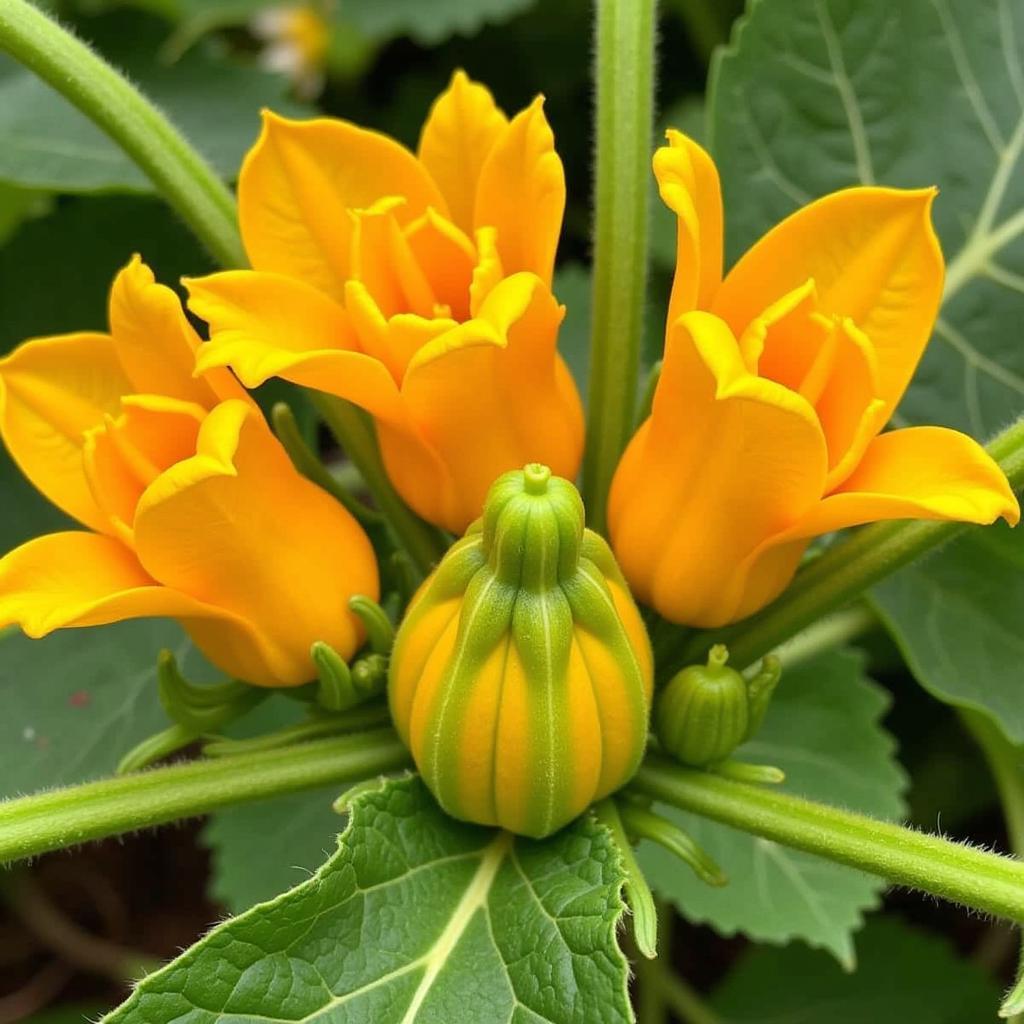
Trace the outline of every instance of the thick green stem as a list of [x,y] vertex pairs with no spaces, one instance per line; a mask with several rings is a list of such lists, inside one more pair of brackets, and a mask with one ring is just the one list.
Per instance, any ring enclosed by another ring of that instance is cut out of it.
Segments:
[[409,762],[408,753],[390,728],[317,741],[285,748],[184,763],[25,797],[0,804],[0,864],[81,843],[201,814],[237,804],[334,783],[343,784],[405,767]]
[[687,769],[660,758],[650,758],[633,781],[633,788],[651,797],[767,839],[869,872],[896,884],[917,889],[1017,923],[1024,922],[1024,863],[976,848],[776,791],[755,787],[696,770]]
[[426,574],[440,559],[447,547],[444,535],[439,530],[423,521],[405,504],[392,485],[382,461],[371,421],[364,412],[345,400],[319,392],[310,392],[311,399],[330,430],[360,473],[366,486],[399,542],[422,574]]
[[617,463],[631,433],[634,421],[647,268],[647,230],[653,106],[655,0],[596,0],[596,195],[590,380],[583,492],[590,524],[599,531],[604,529],[608,489]]
[[223,266],[242,267],[247,263],[238,230],[233,196],[208,163],[190,146],[169,120],[108,63],[26,0],[4,0],[0,5],[0,47],[53,87],[115,140],[151,179],[158,190]]
[[[825,552],[801,570],[785,593],[761,612],[725,629],[695,634],[663,668],[666,673],[700,660],[713,643],[727,643],[735,667],[746,667],[828,613],[843,606],[884,577],[970,528],[959,521],[886,521],[863,528]],[[1000,465],[1015,491],[1024,486],[1024,417],[995,438],[987,449]]]

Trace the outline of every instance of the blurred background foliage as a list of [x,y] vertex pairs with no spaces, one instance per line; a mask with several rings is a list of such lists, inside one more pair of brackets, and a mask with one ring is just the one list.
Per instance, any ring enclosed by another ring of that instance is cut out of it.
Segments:
[[[326,113],[381,130],[414,147],[427,109],[458,67],[487,84],[505,111],[517,111],[542,91],[567,175],[569,194],[555,290],[569,309],[561,346],[585,389],[590,256],[592,11],[590,0],[354,0],[288,5],[257,0],[54,0],[43,5],[97,47],[160,104],[228,181],[258,133],[261,106],[297,117]],[[0,912],[0,1022],[59,1024],[111,1007],[142,963],[167,957],[189,943],[222,913],[298,880],[293,865],[317,863],[338,823],[316,794],[299,804],[245,808],[219,816],[202,832],[193,824],[47,858],[5,881]],[[165,283],[212,269],[211,262],[127,158],[92,125],[28,72],[0,57],[0,353],[29,336],[105,326],[106,292],[113,274],[138,250]],[[888,921],[873,924],[857,943],[864,969],[853,979],[817,950],[754,947],[699,925],[678,925],[671,955],[689,981],[712,998],[722,1021],[818,1021],[779,979],[813,979],[814,999],[835,1020],[978,1022],[995,1003],[993,972],[1007,971],[1013,952],[1010,932],[915,898],[890,893]],[[5,637],[1,684],[13,698],[0,734],[7,761],[0,796],[106,772],[123,747],[160,724],[153,696],[152,653],[181,639],[168,624],[134,623],[45,642],[31,651],[21,638]],[[951,709],[928,698],[908,674],[892,643],[878,631],[866,641],[867,671],[894,696],[885,724],[900,738],[900,759],[914,782],[909,796],[911,821],[1005,844],[991,783]],[[703,137],[703,89],[713,48],[726,40],[743,0],[666,0],[661,6],[656,128],[670,124]],[[63,522],[0,454],[0,552]],[[674,252],[674,226],[656,201],[652,204],[652,283],[644,359],[657,359]],[[57,685],[52,721],[40,726],[33,694]],[[90,714],[86,751],[77,715]],[[908,969],[893,973],[892,960],[900,952]],[[249,856],[256,837],[268,856]]]

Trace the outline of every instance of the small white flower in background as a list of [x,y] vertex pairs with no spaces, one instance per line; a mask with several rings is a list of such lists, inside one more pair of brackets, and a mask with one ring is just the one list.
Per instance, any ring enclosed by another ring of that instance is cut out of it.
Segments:
[[297,93],[304,98],[310,98],[318,94],[323,87],[325,59],[330,38],[330,27],[322,4],[300,4],[275,6],[261,11],[250,21],[250,29],[256,37],[265,43],[260,60],[264,68],[284,74],[291,80]]

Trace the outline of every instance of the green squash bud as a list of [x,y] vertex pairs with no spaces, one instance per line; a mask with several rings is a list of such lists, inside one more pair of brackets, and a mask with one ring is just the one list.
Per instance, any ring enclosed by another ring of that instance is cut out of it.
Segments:
[[452,548],[416,594],[397,635],[389,672],[389,700],[395,724],[426,782],[446,810],[455,817],[539,838],[550,834],[584,811],[590,804],[624,785],[637,769],[646,743],[653,668],[650,646],[642,620],[606,542],[584,526],[584,506],[574,486],[537,463],[499,477],[490,490],[482,516]]
[[683,763],[696,767],[707,767],[722,761],[759,729],[770,699],[781,674],[778,659],[771,656],[765,658],[758,674],[749,682],[737,671],[728,666],[728,649],[723,645],[715,645],[710,650],[706,664],[687,667],[676,674],[659,694],[654,719],[655,732],[664,749]]

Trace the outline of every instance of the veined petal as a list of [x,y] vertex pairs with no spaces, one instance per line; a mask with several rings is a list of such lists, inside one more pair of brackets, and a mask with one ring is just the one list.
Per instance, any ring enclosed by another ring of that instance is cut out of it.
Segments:
[[804,516],[820,497],[827,467],[825,441],[813,409],[803,397],[772,381],[755,377],[746,369],[738,343],[726,324],[711,314],[695,311],[681,316],[671,327],[651,418],[643,424],[623,455],[610,491],[609,524],[615,552],[635,594],[675,622],[712,627],[736,618],[752,599],[743,561],[765,541]]
[[409,225],[406,230],[408,244],[418,264],[426,275],[436,302],[447,310],[446,315],[460,322],[470,317],[470,289],[478,256],[471,241],[459,228],[429,208],[425,215]]
[[558,475],[575,478],[581,456],[583,426],[581,405],[571,377],[556,351],[557,331],[564,313],[542,281],[532,274],[520,273],[505,279],[490,292],[476,318],[427,343],[411,361],[401,391],[412,421],[444,462],[457,488],[457,509],[444,515],[434,506],[429,480],[419,481],[416,495],[396,481],[405,498],[425,517],[460,533],[479,514],[488,488],[500,473],[532,461],[544,462]]
[[27,341],[0,362],[0,433],[12,457],[27,478],[49,500],[83,524],[103,532],[111,530],[107,517],[94,501],[83,470],[82,453],[85,431],[103,422],[104,415],[118,413],[120,397],[133,389],[121,366],[114,343],[108,334],[77,333]]
[[529,270],[550,286],[565,204],[565,179],[562,164],[554,147],[554,137],[543,111],[543,97],[538,97],[530,106],[515,116],[493,146],[481,169],[474,213],[474,227],[495,227],[497,248],[506,274]]
[[[354,593],[377,598],[378,584],[374,555],[368,539],[348,512],[319,488],[299,475],[259,414],[242,402],[228,401],[215,408],[203,422],[194,457],[174,465],[149,486],[139,503],[135,524],[136,547],[142,564],[158,581],[253,623],[276,654],[258,676],[249,665],[244,677],[257,684],[282,686],[302,684],[315,674],[308,650],[315,640],[327,641],[347,659],[353,654],[361,638],[360,626],[346,603]],[[236,655],[228,649],[220,657],[222,664]]]
[[447,201],[453,222],[467,234],[471,234],[474,226],[474,212],[478,181],[486,158],[508,124],[508,119],[495,104],[492,95],[486,87],[469,79],[463,70],[457,70],[453,75],[448,89],[437,98],[423,127],[418,148],[419,159],[429,172]]
[[667,322],[672,325],[683,312],[708,308],[721,281],[723,257],[723,216],[720,184],[716,167],[704,149],[681,132],[671,129],[665,133],[670,145],[658,149],[652,162],[661,198],[677,218],[677,256]]
[[341,120],[319,118],[302,122],[288,120],[266,112],[261,136],[244,161],[239,180],[239,219],[246,250],[255,269],[293,276],[339,299],[350,273],[351,226],[346,210],[368,207],[384,195],[401,196],[407,201],[398,218],[402,224],[421,215],[430,205],[446,215],[448,207],[432,179],[414,155],[392,139]]
[[833,193],[795,212],[758,241],[726,276],[710,307],[739,334],[765,307],[812,277],[816,283],[821,313],[851,318],[871,340],[878,358],[879,395],[889,413],[901,397],[919,361],[929,337],[941,297],[944,261],[929,218],[935,189],[905,190],[862,186]]
[[988,525],[1001,517],[1014,526],[1020,519],[1019,504],[999,466],[975,440],[956,431],[939,427],[912,427],[881,434],[869,444],[855,469],[838,488],[811,510],[787,535],[809,537],[846,527],[880,520],[904,518],[950,520]]
[[104,512],[117,535],[129,545],[133,543],[132,525],[138,501],[146,487],[165,469],[193,454],[199,429],[206,413],[203,405],[155,395],[135,395],[122,398],[120,416],[107,415],[102,424],[86,432],[83,454],[84,470],[95,501]]
[[200,341],[185,315],[178,297],[170,288],[156,283],[151,269],[136,254],[115,278],[111,289],[109,303],[109,322],[115,350],[127,377],[132,381],[132,392],[164,395],[210,408],[221,399],[245,397],[245,392],[229,372],[222,369],[214,370],[203,379],[194,377],[195,359]]

